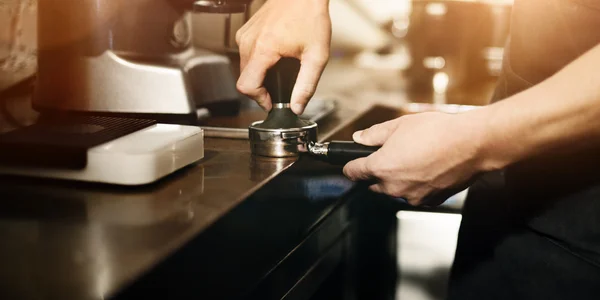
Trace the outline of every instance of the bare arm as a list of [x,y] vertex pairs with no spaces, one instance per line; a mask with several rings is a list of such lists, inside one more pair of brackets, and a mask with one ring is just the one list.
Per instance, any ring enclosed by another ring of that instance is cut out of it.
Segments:
[[483,140],[484,169],[492,169],[501,168],[511,163],[522,160],[534,155],[543,154],[549,151],[574,151],[592,142],[600,143],[600,73],[597,69],[600,65],[600,45],[598,45],[554,75],[543,82],[527,90],[488,107],[469,116],[487,123],[483,134],[487,135]]
[[462,185],[478,173],[500,169],[533,156],[568,151],[576,153],[589,145],[600,145],[600,72],[596,71],[600,63],[600,44],[540,84],[497,103],[476,110],[454,115],[439,113],[425,113],[407,116],[377,125],[363,131],[355,133],[354,138],[356,142],[368,145],[382,145],[380,150],[366,158],[358,159],[347,164],[344,169],[345,174],[352,180],[375,179],[378,183],[371,186],[372,190],[397,197],[404,197],[413,205],[425,204],[424,199],[445,189]]

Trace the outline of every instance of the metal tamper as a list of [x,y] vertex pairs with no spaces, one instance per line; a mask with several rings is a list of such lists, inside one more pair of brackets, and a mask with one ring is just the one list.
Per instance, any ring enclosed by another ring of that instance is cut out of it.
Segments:
[[265,120],[252,123],[248,130],[252,153],[259,156],[274,157],[294,157],[302,153],[309,153],[335,164],[343,164],[354,159],[367,156],[379,149],[379,147],[364,146],[350,141],[335,141],[324,143],[317,143],[318,130],[317,124],[311,121],[301,119],[290,109],[290,99],[300,68],[300,63],[297,59],[289,58],[282,58],[277,64],[267,71],[264,84],[271,97],[273,105],[272,109]]

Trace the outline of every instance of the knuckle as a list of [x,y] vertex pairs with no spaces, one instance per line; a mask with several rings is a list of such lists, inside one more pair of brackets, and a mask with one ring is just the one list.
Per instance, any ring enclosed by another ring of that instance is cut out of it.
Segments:
[[236,88],[242,93],[246,95],[252,95],[255,90],[249,86],[245,83],[240,81],[238,81],[236,85]]
[[256,40],[256,42],[254,46],[254,50],[259,54],[270,54],[276,51],[278,47],[277,46],[277,39],[275,35],[271,33],[267,32],[260,35]]
[[243,32],[243,28],[239,28],[241,29],[237,30],[235,37],[236,43],[239,45],[237,46],[241,46],[242,42]]
[[251,36],[244,31],[240,29],[236,34],[236,41],[241,49],[244,49],[249,50],[249,47],[252,45],[251,40]]

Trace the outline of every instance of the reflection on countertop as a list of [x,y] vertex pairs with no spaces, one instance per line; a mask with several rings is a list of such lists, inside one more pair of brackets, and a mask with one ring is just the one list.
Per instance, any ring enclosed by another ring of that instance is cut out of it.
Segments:
[[103,299],[146,271],[182,246],[245,199],[276,174],[292,164],[294,160],[284,159],[273,160],[252,158],[245,143],[241,141],[231,141],[226,150],[206,150],[206,158],[201,162],[155,184],[137,189],[123,188],[101,185],[19,178],[1,178],[0,185],[0,237],[3,241],[0,251],[0,297],[4,299]]

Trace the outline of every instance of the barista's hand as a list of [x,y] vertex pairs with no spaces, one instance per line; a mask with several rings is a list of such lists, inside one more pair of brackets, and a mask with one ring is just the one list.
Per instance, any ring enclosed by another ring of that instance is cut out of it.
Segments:
[[466,183],[475,175],[483,170],[481,159],[482,128],[477,128],[466,113],[454,115],[432,112],[419,114],[409,115],[376,125],[363,131],[356,132],[353,137],[355,142],[372,146],[383,145],[380,150],[365,158],[361,158],[350,162],[344,167],[344,174],[352,180],[375,180],[370,190],[406,200],[413,205],[436,205],[442,203],[431,203],[431,199],[441,200],[434,195],[448,188],[460,187]]
[[270,110],[272,106],[271,99],[263,85],[264,78],[267,70],[272,66],[282,57],[293,57],[301,60],[301,67],[291,99],[292,110],[297,114],[302,114],[307,103],[314,93],[321,75],[329,57],[329,52],[331,36],[331,23],[329,15],[329,0],[269,0],[259,10],[236,34],[236,40],[239,46],[241,62],[241,74],[237,84],[238,91],[254,99],[266,110]]

